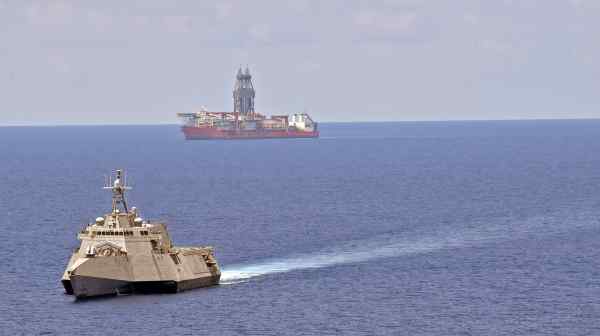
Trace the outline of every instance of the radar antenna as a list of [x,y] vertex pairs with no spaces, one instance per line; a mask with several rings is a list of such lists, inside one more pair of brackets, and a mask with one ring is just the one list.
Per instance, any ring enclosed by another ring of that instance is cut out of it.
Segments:
[[109,177],[107,184],[103,189],[108,189],[112,190],[112,213],[115,214],[119,211],[119,205],[121,204],[126,214],[128,210],[125,198],[125,191],[131,189],[131,187],[127,186],[123,171],[119,169],[120,170],[116,170],[116,176],[114,181],[112,181],[112,177]]

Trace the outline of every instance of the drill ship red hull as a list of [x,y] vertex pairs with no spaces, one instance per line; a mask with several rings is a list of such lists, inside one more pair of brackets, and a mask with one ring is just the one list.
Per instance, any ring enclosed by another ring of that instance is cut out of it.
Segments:
[[238,129],[228,130],[219,129],[215,127],[195,127],[183,126],[182,130],[187,140],[199,140],[222,139],[262,139],[285,138],[315,138],[319,137],[319,131],[317,130],[310,131],[296,130],[245,130]]

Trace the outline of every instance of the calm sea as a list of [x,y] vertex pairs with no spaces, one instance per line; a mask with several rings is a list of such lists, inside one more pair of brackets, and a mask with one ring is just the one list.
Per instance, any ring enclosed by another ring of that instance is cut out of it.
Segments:
[[[511,335],[600,335],[600,121],[571,121],[443,122],[321,124],[322,137],[316,140],[184,141],[177,126],[0,127],[0,335]],[[214,246],[223,270],[223,285],[171,295],[137,295],[76,302],[64,293],[59,281],[71,251],[79,245],[75,235],[84,225],[110,209],[110,194],[101,189],[105,176],[118,167],[125,169],[134,188],[129,194],[129,203],[139,208],[144,217],[168,221],[173,240],[179,245],[207,244]]]

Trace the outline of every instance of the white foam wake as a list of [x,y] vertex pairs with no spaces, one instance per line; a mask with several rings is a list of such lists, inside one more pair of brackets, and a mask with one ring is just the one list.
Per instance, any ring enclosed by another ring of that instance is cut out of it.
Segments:
[[378,259],[418,253],[424,253],[441,249],[462,246],[466,241],[449,237],[445,239],[424,239],[416,241],[399,241],[389,238],[382,238],[353,242],[325,251],[308,254],[298,255],[287,258],[266,260],[255,264],[231,266],[224,269],[221,278],[222,283],[229,284],[254,277],[297,270],[323,268],[338,265],[357,263]]
[[558,235],[566,231],[579,230],[600,225],[597,219],[597,213],[570,213],[564,214],[559,212],[555,214],[532,217],[516,221],[500,219],[491,222],[473,222],[470,228],[457,231],[447,228],[423,238],[412,239],[400,234],[385,235],[369,239],[349,242],[324,250],[277,259],[272,259],[252,264],[230,266],[224,268],[221,279],[223,283],[236,283],[254,277],[297,270],[322,268],[331,266],[364,262],[383,258],[398,257],[404,255],[432,252],[445,249],[478,245],[506,239],[517,239],[524,236],[550,234]]

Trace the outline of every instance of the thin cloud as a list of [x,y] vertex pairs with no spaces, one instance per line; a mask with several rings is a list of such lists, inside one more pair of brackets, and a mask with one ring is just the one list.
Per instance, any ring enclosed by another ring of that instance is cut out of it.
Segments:
[[417,14],[411,11],[407,12],[391,13],[375,10],[361,10],[355,15],[354,20],[355,25],[358,27],[359,32],[371,35],[407,36],[416,33],[417,23]]
[[127,2],[112,0],[88,2],[61,0],[31,1],[0,1],[0,40],[0,92],[12,92],[0,101],[0,123],[60,120],[78,122],[119,118],[125,122],[176,122],[173,111],[186,111],[201,105],[223,110],[230,105],[231,74],[241,64],[248,64],[256,77],[261,111],[277,113],[311,106],[317,120],[361,120],[502,118],[506,114],[537,118],[552,115],[599,116],[597,100],[600,65],[600,0],[515,1],[460,0],[454,1],[398,0],[330,0],[183,1],[139,0]]

